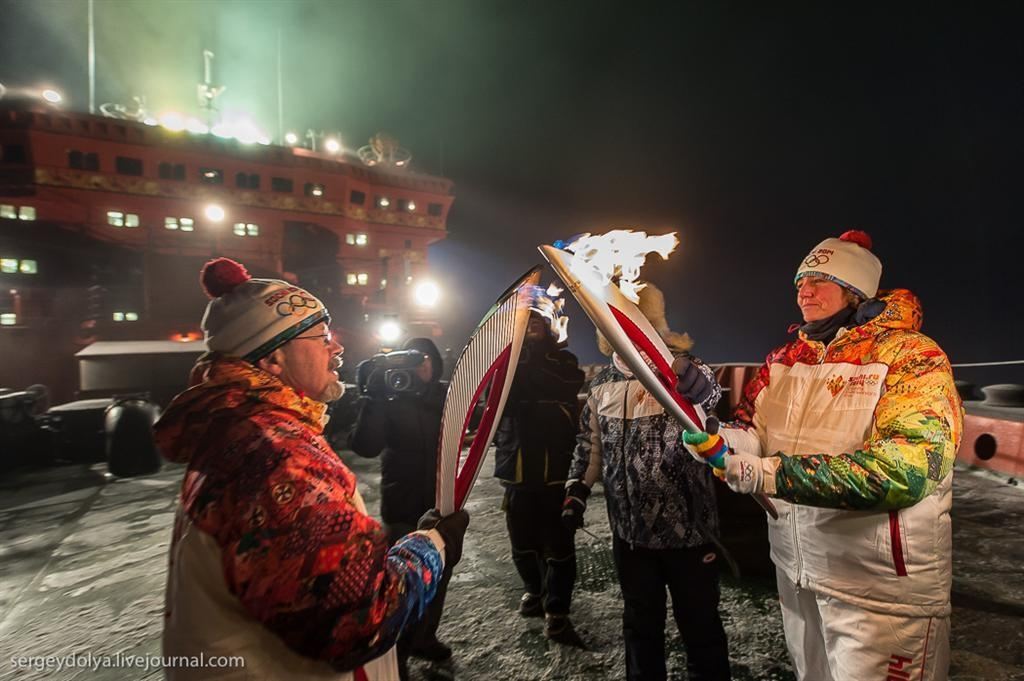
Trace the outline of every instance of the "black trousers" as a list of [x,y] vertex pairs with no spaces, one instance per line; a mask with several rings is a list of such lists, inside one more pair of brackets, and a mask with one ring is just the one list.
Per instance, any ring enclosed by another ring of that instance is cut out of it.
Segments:
[[569,614],[576,575],[576,560],[573,533],[565,528],[560,520],[565,491],[561,486],[549,486],[537,489],[507,486],[504,501],[506,520],[512,551],[513,562],[529,593],[542,596],[545,613],[563,615]]
[[[444,570],[433,599],[427,608],[422,619],[401,636],[396,647],[400,668],[404,670],[408,656],[413,648],[431,643],[436,637],[443,611],[448,586],[452,573],[451,568],[446,566]],[[402,537],[416,529],[416,522],[410,523],[397,523],[385,524],[389,544],[393,545]],[[402,674],[403,679],[407,678],[407,674]]]
[[649,549],[633,547],[616,536],[613,540],[613,555],[624,600],[623,628],[626,650],[626,670],[628,680],[659,681],[666,679],[665,640],[666,608],[666,588],[671,595],[673,614],[686,649],[688,678],[692,681],[729,680],[730,676],[726,635],[718,612],[719,596],[718,567],[714,548],[709,545],[684,549]]

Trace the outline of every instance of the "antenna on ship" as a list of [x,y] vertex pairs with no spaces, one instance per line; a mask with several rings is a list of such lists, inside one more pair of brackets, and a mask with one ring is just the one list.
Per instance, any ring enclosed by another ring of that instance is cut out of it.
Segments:
[[212,63],[215,55],[212,51],[203,49],[204,71],[204,81],[198,85],[198,98],[200,108],[206,112],[207,125],[212,127],[214,114],[216,111],[215,102],[216,98],[220,96],[227,87],[223,85],[216,86],[212,84]]
[[396,168],[407,168],[411,162],[412,156],[408,150],[400,146],[397,138],[385,133],[378,133],[369,139],[369,144],[360,148],[357,152],[358,157],[368,166],[382,166]]
[[95,35],[94,12],[94,0],[88,0],[88,54],[87,58],[88,64],[89,109],[89,114],[95,114]]

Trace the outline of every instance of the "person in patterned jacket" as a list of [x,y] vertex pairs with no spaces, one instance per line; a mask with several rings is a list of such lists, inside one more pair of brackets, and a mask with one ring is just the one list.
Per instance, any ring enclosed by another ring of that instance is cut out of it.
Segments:
[[[627,678],[646,681],[666,678],[665,640],[666,588],[671,595],[673,613],[687,652],[688,678],[694,681],[730,679],[727,640],[718,610],[719,598],[718,565],[712,537],[719,531],[713,478],[708,467],[694,461],[680,443],[680,426],[643,387],[599,333],[598,340],[602,352],[612,356],[612,363],[592,380],[582,414],[576,448],[567,486],[563,520],[579,528],[592,485],[602,479],[613,539],[613,555],[624,601],[623,623]],[[687,354],[693,343],[688,335],[671,332],[665,319],[663,294],[650,283],[640,291],[639,307],[678,358],[673,367],[680,375],[680,393],[709,411],[718,401],[722,393],[709,367]]]
[[200,278],[211,300],[202,321],[209,351],[193,372],[194,385],[176,397],[156,425],[157,442],[166,458],[186,465],[170,550],[162,654],[185,661],[222,656],[241,656],[243,668],[172,665],[165,670],[168,679],[242,679],[257,678],[352,681],[396,681],[399,675],[393,646],[404,630],[417,621],[433,597],[444,566],[457,563],[468,518],[463,512],[442,519],[434,510],[425,514],[417,529],[390,548],[380,525],[368,516],[353,476],[323,438],[327,402],[339,398],[344,390],[337,376],[342,348],[331,335],[327,310],[313,294],[283,281],[251,278],[239,264],[223,258],[208,262]]
[[[920,333],[923,309],[915,296],[905,289],[877,292],[882,268],[866,233],[854,231],[821,242],[800,264],[796,275],[797,299],[804,321],[797,338],[772,352],[745,389],[735,424],[720,431],[732,453],[726,455],[726,480],[735,491],[775,496],[780,518],[769,521],[771,555],[775,564],[786,639],[799,678],[817,681],[849,681],[872,678],[945,680],[948,675],[951,556],[952,467],[962,430],[962,410],[948,359],[934,341]],[[701,449],[715,443],[698,435],[685,438]]]

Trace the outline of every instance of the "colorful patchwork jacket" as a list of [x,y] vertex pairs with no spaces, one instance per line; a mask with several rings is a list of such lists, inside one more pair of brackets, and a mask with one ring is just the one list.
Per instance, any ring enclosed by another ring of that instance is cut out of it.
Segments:
[[[322,437],[326,405],[299,395],[274,377],[239,359],[219,358],[205,368],[205,381],[176,397],[156,426],[157,441],[166,459],[187,464],[170,552],[164,635],[164,655],[241,655],[246,668],[237,670],[244,678],[307,679],[350,679],[358,668],[357,678],[390,679],[398,674],[392,647],[406,626],[416,621],[433,596],[442,568],[442,544],[430,533],[413,533],[388,550],[386,538],[378,523],[367,515],[353,476]],[[168,669],[169,678],[230,678],[225,669]]]
[[745,391],[737,412],[738,422],[721,430],[731,448],[764,457],[763,466],[775,488],[780,518],[769,522],[773,561],[794,582],[871,609],[914,616],[941,615],[948,612],[951,574],[951,472],[962,429],[962,409],[947,358],[934,341],[919,332],[923,316],[918,300],[907,290],[895,290],[880,296],[886,307],[876,318],[851,329],[842,329],[828,346],[802,336],[771,353]]
[[[681,428],[626,368],[613,365],[604,369],[593,379],[581,416],[577,445],[568,481],[581,480],[590,488],[598,479],[602,480],[611,527],[616,536],[634,546],[653,549],[669,549],[699,546],[711,542],[710,534],[718,534],[718,517],[711,468],[695,460],[679,443]],[[701,407],[710,410],[718,401],[722,392],[715,381],[713,393]],[[700,369],[714,382],[713,372],[701,363]]]

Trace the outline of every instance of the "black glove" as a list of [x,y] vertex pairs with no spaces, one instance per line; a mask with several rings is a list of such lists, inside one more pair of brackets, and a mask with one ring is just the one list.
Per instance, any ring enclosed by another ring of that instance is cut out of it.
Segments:
[[469,514],[464,510],[459,510],[448,516],[441,516],[437,509],[430,509],[418,521],[417,529],[422,530],[434,529],[440,534],[445,544],[445,569],[449,570],[457,564],[461,558],[462,553],[463,539],[469,523]]
[[676,357],[672,365],[672,369],[679,379],[675,389],[691,402],[698,405],[710,398],[714,391],[714,385],[700,369],[689,357]]
[[582,481],[574,481],[567,487],[562,509],[561,520],[566,529],[574,532],[583,526],[583,517],[591,491]]

